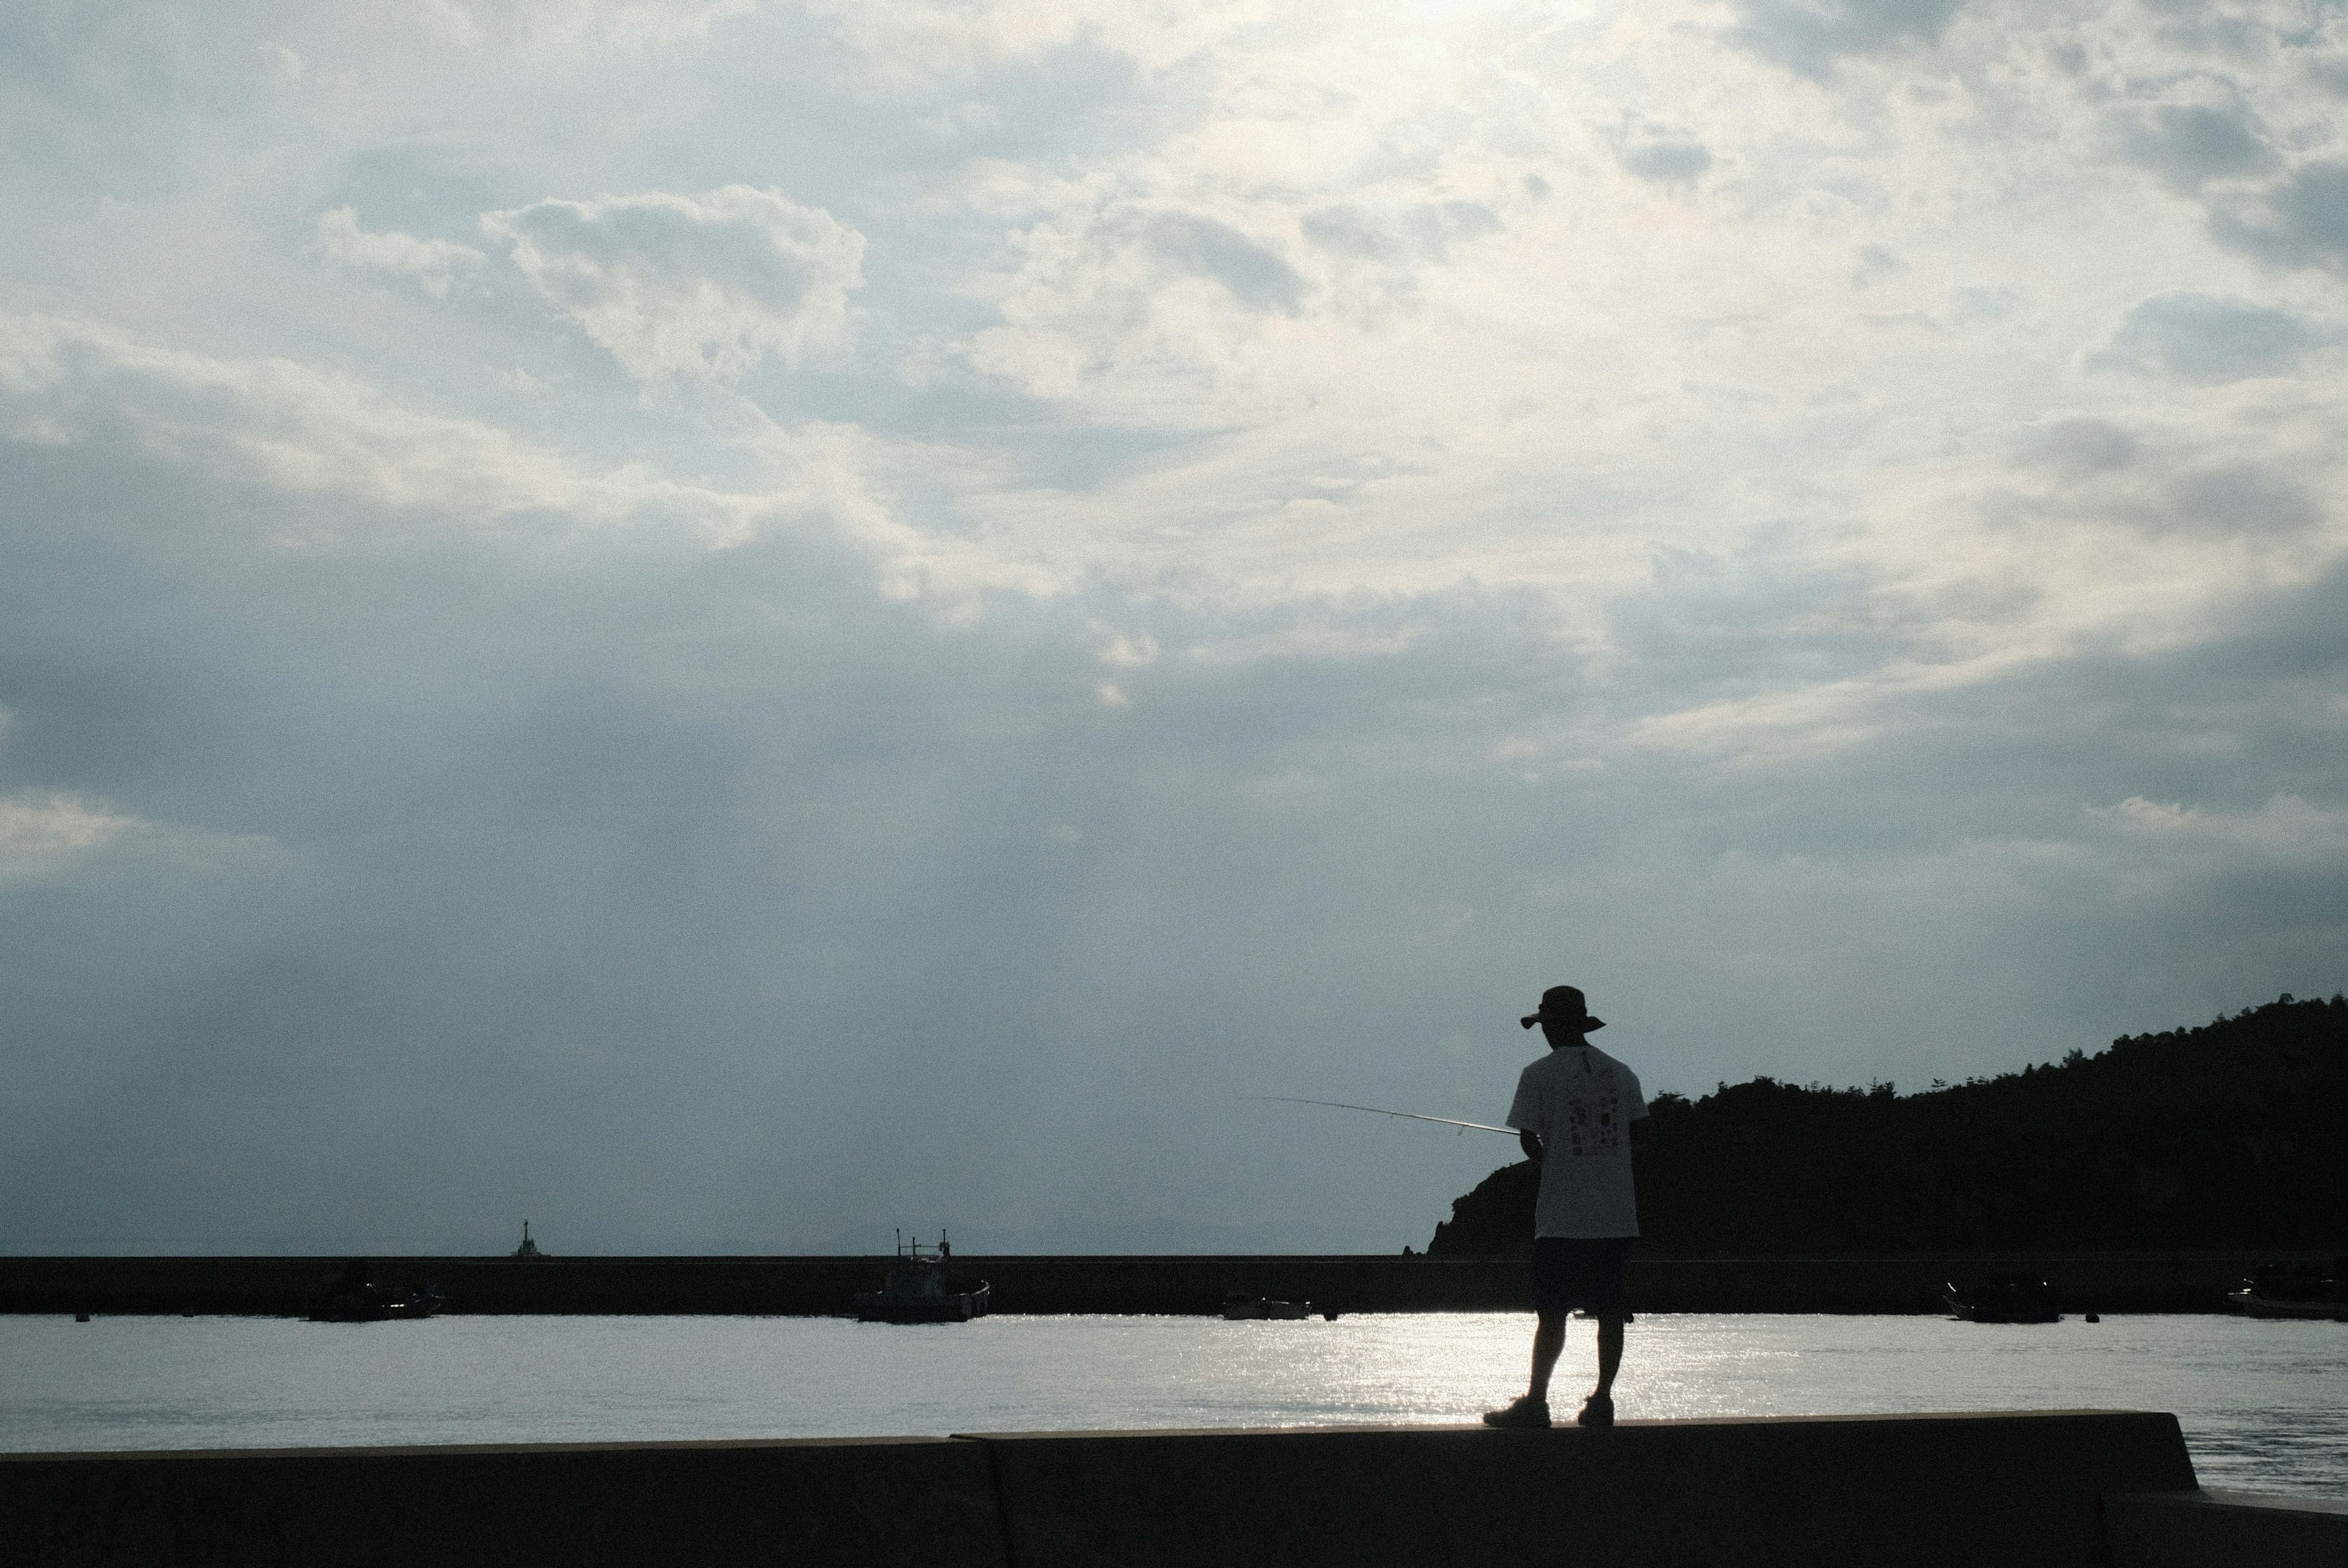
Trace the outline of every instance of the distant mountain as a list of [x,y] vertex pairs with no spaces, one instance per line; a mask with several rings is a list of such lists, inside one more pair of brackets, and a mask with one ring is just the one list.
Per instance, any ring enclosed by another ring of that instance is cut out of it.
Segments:
[[[2116,1040],[2106,1052],[1902,1096],[1889,1084],[1842,1090],[1757,1078],[1694,1100],[1662,1093],[1653,1103],[1653,1139],[1636,1158],[1643,1248],[1699,1255],[1874,1254],[1933,1251],[2348,1250],[2348,999],[2299,1001],[2288,997],[2199,1028]],[[1528,1161],[1500,1168],[1453,1204],[1453,1218],[1437,1226],[1429,1255],[1503,1256],[1529,1247],[1538,1171]]]

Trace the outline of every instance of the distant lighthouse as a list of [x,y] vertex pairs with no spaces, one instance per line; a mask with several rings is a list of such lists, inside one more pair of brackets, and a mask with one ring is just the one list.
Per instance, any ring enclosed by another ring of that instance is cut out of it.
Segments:
[[510,1255],[516,1260],[537,1260],[544,1256],[531,1237],[530,1232],[530,1221],[526,1218],[523,1222],[522,1241]]

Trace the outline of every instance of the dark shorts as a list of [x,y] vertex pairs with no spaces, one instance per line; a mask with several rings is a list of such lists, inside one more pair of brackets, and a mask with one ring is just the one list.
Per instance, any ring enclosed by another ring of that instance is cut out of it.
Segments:
[[1561,1316],[1578,1309],[1595,1318],[1632,1319],[1624,1297],[1625,1265],[1634,1237],[1580,1238],[1541,1237],[1535,1240],[1532,1259],[1532,1278],[1536,1310],[1544,1317]]

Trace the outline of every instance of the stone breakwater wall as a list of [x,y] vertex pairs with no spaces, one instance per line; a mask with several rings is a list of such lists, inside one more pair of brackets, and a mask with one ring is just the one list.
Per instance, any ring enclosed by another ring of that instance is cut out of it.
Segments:
[[2300,1505],[2277,1535],[2260,1500],[2199,1492],[2174,1417],[2126,1411],[1627,1422],[1609,1431],[1506,1432],[1462,1427],[996,1435],[799,1441],[0,1456],[0,1564],[66,1568],[1419,1568],[1424,1565],[1810,1568],[2149,1568],[2190,1562],[2336,1563],[2348,1533],[2348,1515]]
[[[1941,1285],[2018,1271],[2049,1278],[2067,1312],[2212,1312],[2260,1259],[2258,1255],[2008,1255],[1736,1259],[1632,1256],[1627,1287],[1634,1311],[1914,1313],[1939,1311]],[[1308,1301],[1342,1311],[1529,1310],[1529,1283],[1522,1262],[1383,1255],[1047,1256],[956,1256],[953,1273],[970,1283],[990,1280],[997,1313],[1212,1313],[1234,1293]],[[870,1256],[569,1257],[522,1262],[495,1257],[376,1257],[378,1276],[430,1283],[452,1313],[821,1315],[847,1311],[855,1292],[878,1288],[887,1260]],[[341,1264],[340,1257],[0,1257],[0,1313],[296,1313],[311,1283]]]

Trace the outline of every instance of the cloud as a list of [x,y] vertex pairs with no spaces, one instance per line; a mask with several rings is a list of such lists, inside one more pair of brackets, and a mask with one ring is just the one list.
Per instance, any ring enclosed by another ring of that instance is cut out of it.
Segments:
[[[2200,550],[2220,544],[2294,551],[2308,546],[2328,559],[2323,529],[2332,514],[2323,499],[2332,470],[2324,456],[2294,449],[2300,437],[2270,445],[2216,439],[2183,443],[2172,429],[2157,441],[2103,421],[2070,419],[2024,434],[2013,449],[2012,470],[2052,479],[2054,487],[2037,494],[1991,489],[1982,503],[1993,527],[2123,528],[2140,536],[2148,548],[2134,568],[2170,585],[2168,591],[2223,597],[2230,574]],[[2184,553],[2157,564],[2172,548]]]
[[1641,123],[1626,114],[1622,123],[1609,133],[1619,166],[1638,179],[1660,184],[1691,183],[1711,169],[1715,160],[1710,149],[1695,138],[1658,125]]
[[2210,219],[2210,231],[2219,241],[2280,266],[2322,268],[2337,271],[2348,267],[2348,161],[2317,159],[2300,165],[2287,179],[2261,190],[2239,210],[2219,210]]
[[773,190],[732,184],[697,196],[654,193],[574,201],[553,199],[482,216],[483,231],[510,246],[510,257],[534,287],[648,388],[684,379],[736,381],[769,353],[791,365],[848,343],[847,296],[860,286],[864,237],[820,209],[799,205]]
[[2128,159],[2154,171],[2173,189],[2189,192],[2214,179],[2250,175],[2271,167],[2277,160],[2259,124],[2243,105],[2163,104],[2129,110],[2122,122],[2121,143]]
[[1689,141],[1654,141],[1623,148],[1617,157],[1623,169],[1641,179],[1659,183],[1684,183],[1692,181],[1711,169],[1713,162],[1711,152],[1700,143]]
[[1911,43],[1932,44],[1963,5],[1966,0],[1736,0],[1743,19],[1728,32],[1731,41],[1766,58],[1806,76],[1825,77],[1843,56],[1878,54]]
[[2183,848],[2197,856],[2222,856],[2234,850],[2246,850],[2263,860],[2289,865],[2320,861],[2348,864],[2348,807],[2325,809],[2288,793],[2276,794],[2255,811],[2195,806],[2132,796],[2114,806],[2091,808],[2090,815],[2116,832]]
[[497,427],[408,407],[350,374],[272,358],[220,358],[148,343],[100,323],[48,316],[0,314],[0,418],[18,440],[134,450],[226,478],[290,494],[331,494],[395,509],[446,509],[475,520],[566,505],[582,498],[582,486],[560,461]]
[[423,239],[397,231],[371,232],[359,229],[354,208],[342,205],[321,215],[310,247],[315,253],[338,265],[355,270],[376,272],[412,278],[432,297],[445,298],[456,276],[482,265],[484,254],[470,247],[445,240]]
[[2112,900],[2144,924],[2168,924],[2222,945],[2225,923],[2246,917],[2266,921],[2294,947],[2338,942],[2348,930],[2335,895],[2348,871],[2348,808],[2318,804],[2284,791],[2254,806],[2190,804],[2131,795],[2115,806],[2091,807],[2087,814],[2101,843]]
[[1447,260],[1453,245],[1500,231],[1505,224],[1491,206],[1483,203],[1456,200],[1440,203],[1410,203],[1390,212],[1356,203],[1337,203],[1305,212],[1299,224],[1305,240],[1323,250],[1360,261],[1405,264],[1426,261],[1439,262]]
[[134,818],[105,811],[65,794],[42,796],[0,797],[0,883],[54,874],[81,855],[101,847],[143,826]]
[[1254,0],[1196,0],[1179,6],[1138,7],[1115,0],[1069,0],[1050,5],[996,0],[942,4],[937,0],[800,0],[806,10],[829,19],[838,36],[852,46],[860,68],[893,87],[927,91],[958,90],[997,73],[1013,73],[1055,55],[1088,54],[1097,65],[1159,74],[1201,61],[1238,33],[1260,25],[1261,12]]
[[282,866],[285,856],[263,836],[225,835],[150,821],[67,792],[26,792],[0,797],[0,885],[63,881],[108,855],[174,872],[214,873],[238,867]]
[[1214,406],[1227,400],[1244,407],[1279,371],[1274,343],[1312,328],[1306,306],[1311,285],[1276,245],[1218,217],[1130,198],[1105,203],[1083,192],[1061,191],[1059,210],[1013,236],[1016,270],[974,281],[972,291],[994,305],[1000,323],[972,334],[966,352],[972,364],[1046,399],[1084,399],[1103,415],[1188,425],[1230,416]]
[[2311,528],[2325,518],[2325,508],[2305,488],[2290,477],[2252,463],[2230,463],[2178,477],[2169,489],[2165,508],[2147,518],[2147,526],[2157,533],[2172,528],[2221,535],[2287,534]]
[[2131,433],[2107,421],[2091,418],[2060,419],[2029,434],[2017,455],[2017,464],[2046,468],[2065,483],[2075,483],[2133,465],[2141,452],[2141,442]]
[[1861,246],[1849,275],[1853,289],[1866,289],[1907,271],[1907,262],[1879,243]]
[[1130,636],[1106,626],[1097,626],[1096,630],[1105,641],[1098,656],[1102,663],[1122,670],[1139,670],[1156,661],[1160,652],[1159,642],[1146,632]]
[[2217,384],[2255,377],[2288,374],[2298,369],[2304,356],[2333,337],[2291,312],[2243,301],[2188,292],[2162,294],[2137,302],[2114,333],[2107,346],[2088,357],[2089,369],[2168,375],[2199,384]]
[[913,528],[874,495],[875,477],[919,456],[840,425],[752,426],[744,444],[755,459],[746,485],[734,489],[624,465],[593,469],[497,426],[417,408],[357,376],[278,360],[221,359],[151,343],[100,323],[0,313],[0,433],[24,445],[78,449],[101,464],[145,460],[269,495],[273,505],[221,508],[204,515],[208,527],[256,531],[273,548],[303,551],[368,547],[390,536],[506,534],[553,541],[592,534],[685,539],[695,550],[731,548],[771,530],[806,529],[845,543],[868,560],[874,582],[891,597],[953,610],[992,589],[1050,595],[1066,584],[1066,573],[991,553],[982,544]]
[[424,14],[436,31],[468,46],[505,41],[551,51],[594,48],[633,50],[674,45],[703,37],[716,23],[756,10],[759,0],[429,0]]
[[1222,221],[1192,214],[1167,213],[1151,216],[1139,224],[1139,233],[1150,249],[1175,271],[1210,279],[1224,287],[1235,301],[1251,309],[1296,313],[1306,292],[1305,282],[1277,252]]

